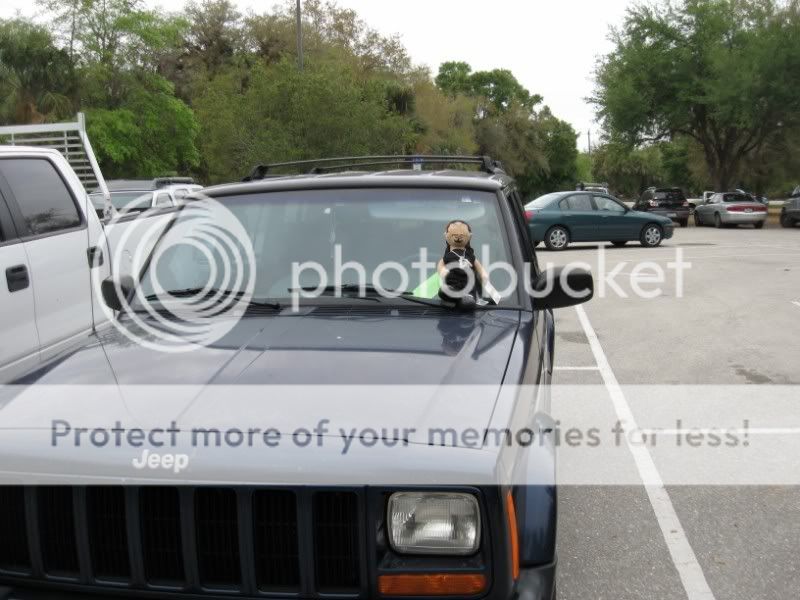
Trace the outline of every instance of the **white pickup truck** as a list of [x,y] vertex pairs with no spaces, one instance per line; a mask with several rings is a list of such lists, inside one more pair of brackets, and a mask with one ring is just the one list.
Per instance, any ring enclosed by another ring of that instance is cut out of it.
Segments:
[[[122,234],[136,216],[105,224],[101,222],[79,177],[59,151],[40,147],[0,146],[0,292],[0,383],[7,382],[64,352],[108,323],[108,317],[93,281],[101,281],[108,277],[132,274],[124,256],[131,257],[132,247],[141,241]],[[137,218],[153,219],[151,230],[165,227],[175,209]],[[117,249],[114,241],[129,237],[124,248]],[[113,261],[115,255],[124,258]]]

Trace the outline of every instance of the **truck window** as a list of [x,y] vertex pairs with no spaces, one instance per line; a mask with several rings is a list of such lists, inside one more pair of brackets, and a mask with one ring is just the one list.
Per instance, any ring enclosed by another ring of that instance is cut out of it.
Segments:
[[0,173],[6,180],[30,233],[37,235],[75,228],[81,225],[82,219],[71,193],[51,162],[45,159],[30,158],[0,160]]
[[158,208],[164,208],[172,206],[172,201],[168,193],[162,193],[157,194],[155,206]]

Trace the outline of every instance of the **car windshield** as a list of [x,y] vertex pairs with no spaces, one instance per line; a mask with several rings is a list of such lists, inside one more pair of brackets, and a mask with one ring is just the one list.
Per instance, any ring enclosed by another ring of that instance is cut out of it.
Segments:
[[[472,244],[477,259],[488,269],[493,264],[511,262],[506,233],[499,210],[498,197],[494,192],[469,190],[400,188],[396,189],[345,189],[272,192],[225,197],[220,200],[242,225],[253,248],[255,260],[255,279],[254,300],[280,300],[292,297],[292,290],[362,282],[438,302],[438,275],[435,264],[444,256],[444,227],[452,220],[464,220],[473,231]],[[206,286],[216,289],[223,285],[225,275],[214,263],[224,262],[193,246],[169,240],[171,231],[180,229],[177,224],[165,234],[160,244],[166,247],[156,264],[145,273],[141,286],[142,297],[161,291],[202,289]],[[490,282],[503,296],[500,304],[513,305],[519,302],[510,272],[498,269],[490,273]],[[418,264],[422,261],[429,262],[424,269]],[[365,277],[358,273],[363,266]],[[176,219],[188,218],[180,213]]]
[[526,209],[539,208],[543,208],[550,204],[549,203],[564,195],[561,193],[552,193],[541,196],[530,202],[525,206]]
[[748,196],[741,194],[725,194],[723,198],[724,202],[728,203],[747,202],[752,202],[753,200]]
[[151,207],[152,199],[152,192],[134,191],[121,191],[119,192],[111,192],[111,204],[119,211],[144,211]]

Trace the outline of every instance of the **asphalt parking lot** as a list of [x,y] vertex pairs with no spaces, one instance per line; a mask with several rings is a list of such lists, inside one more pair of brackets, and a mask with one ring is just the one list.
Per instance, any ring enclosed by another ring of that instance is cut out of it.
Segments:
[[[692,266],[685,274],[684,297],[678,298],[669,283],[654,299],[608,297],[595,299],[581,307],[556,312],[557,337],[554,384],[630,385],[635,384],[800,384],[800,229],[788,230],[768,226],[764,230],[695,228],[676,229],[674,237],[652,251],[633,244],[621,249],[606,247],[609,268],[626,261],[620,272],[628,273],[637,260],[664,262],[673,260],[678,247]],[[642,486],[569,486],[560,488],[558,598],[716,598],[720,599],[797,598],[800,586],[800,488],[785,486],[668,486],[648,491]],[[539,251],[539,262],[560,264],[575,261],[597,262],[598,245],[576,245],[561,253]]]

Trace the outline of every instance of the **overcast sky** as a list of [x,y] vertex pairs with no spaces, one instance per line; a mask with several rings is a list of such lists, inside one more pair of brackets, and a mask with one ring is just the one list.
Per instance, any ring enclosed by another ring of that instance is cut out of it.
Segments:
[[[462,60],[471,64],[474,69],[509,68],[531,92],[541,94],[556,115],[570,122],[581,135],[578,146],[585,149],[587,132],[591,127],[593,138],[599,133],[592,108],[584,100],[592,91],[592,73],[597,57],[609,50],[608,34],[609,26],[619,24],[631,0],[337,0],[339,5],[353,8],[373,27],[386,34],[399,33],[414,62],[429,65],[435,74],[440,63],[449,60]],[[33,0],[0,0],[0,16],[8,17],[18,10],[31,15]],[[273,5],[273,1],[237,0],[243,11],[249,8],[262,13]],[[150,0],[149,4],[177,12],[184,4],[183,0]]]

